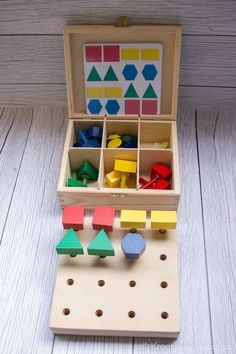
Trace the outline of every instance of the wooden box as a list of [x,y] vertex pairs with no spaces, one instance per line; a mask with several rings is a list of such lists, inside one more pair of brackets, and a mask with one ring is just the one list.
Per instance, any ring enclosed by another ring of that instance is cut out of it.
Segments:
[[[64,30],[64,38],[69,121],[64,148],[58,187],[58,196],[61,206],[68,205],[81,205],[90,210],[96,204],[115,207],[116,209],[127,208],[152,210],[156,209],[169,210],[177,210],[179,198],[179,179],[176,122],[180,58],[181,36],[181,30],[179,26],[131,26],[127,27],[105,26],[67,26]],[[86,114],[86,105],[83,63],[83,46],[87,43],[161,43],[163,47],[162,82],[161,89],[161,113],[155,116],[131,115],[116,116],[112,115],[103,116]],[[116,158],[128,159],[137,161],[137,174],[131,178],[129,188],[124,189],[107,187],[105,180],[105,174],[111,171]],[[171,190],[159,190],[139,189],[139,176],[149,178],[151,166],[157,161],[167,164],[172,170],[172,181]],[[66,183],[72,171],[78,169],[84,160],[89,160],[99,171],[98,180],[86,188],[74,187],[67,187]],[[103,136],[101,148],[79,148],[73,147],[76,131],[94,124],[103,127]],[[128,131],[137,135],[138,139],[138,145],[136,149],[114,149],[106,148],[106,136],[115,131],[122,133]],[[153,142],[167,140],[171,143],[168,149],[153,149]]]

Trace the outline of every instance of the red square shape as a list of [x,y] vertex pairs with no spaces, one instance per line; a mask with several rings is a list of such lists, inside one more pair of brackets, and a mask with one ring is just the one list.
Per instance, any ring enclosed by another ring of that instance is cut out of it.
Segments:
[[94,230],[98,230],[103,229],[106,231],[113,231],[113,223],[115,215],[115,210],[114,208],[96,207],[94,211],[92,223],[93,227]]
[[142,114],[145,115],[152,115],[152,114],[156,115],[157,113],[157,100],[142,100]]
[[86,60],[88,62],[101,62],[102,60],[102,50],[101,46],[86,46],[85,50]]
[[107,62],[119,62],[120,60],[120,47],[116,45],[105,45],[103,46],[104,52],[104,61]]
[[125,100],[125,114],[140,114],[140,100],[134,100],[130,99],[132,100]]
[[83,230],[84,213],[84,209],[83,207],[75,206],[65,206],[63,211],[63,215],[62,222],[64,229],[68,229],[72,228],[76,231],[81,230]]

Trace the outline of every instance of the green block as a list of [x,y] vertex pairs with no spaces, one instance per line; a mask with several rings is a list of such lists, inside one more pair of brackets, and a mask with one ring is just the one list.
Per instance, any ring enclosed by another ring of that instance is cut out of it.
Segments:
[[112,67],[110,66],[104,78],[104,81],[118,81],[118,79]]
[[87,79],[87,81],[102,81],[100,76],[97,71],[95,67],[93,65],[93,67]]
[[132,83],[131,83],[128,88],[126,92],[124,97],[127,98],[137,98],[138,96],[138,95]]
[[77,177],[78,179],[82,179],[84,180],[83,184],[86,184],[86,180],[92,180],[97,181],[98,177],[98,171],[92,164],[85,160],[77,172]]
[[76,171],[73,171],[71,174],[71,179],[75,180],[76,181],[77,180]]
[[92,241],[88,246],[87,250],[89,255],[96,255],[102,257],[109,256],[113,256],[115,255],[113,247],[104,229],[101,229],[96,235],[94,239]]
[[143,98],[157,98],[157,96],[151,84],[150,83],[146,90],[143,96]]
[[67,186],[70,187],[87,187],[87,185],[80,182],[76,180],[69,178],[68,178],[67,182]]
[[71,227],[62,240],[60,241],[56,247],[56,250],[58,254],[67,254],[73,256],[75,256],[79,254],[84,254],[83,248],[74,230]]

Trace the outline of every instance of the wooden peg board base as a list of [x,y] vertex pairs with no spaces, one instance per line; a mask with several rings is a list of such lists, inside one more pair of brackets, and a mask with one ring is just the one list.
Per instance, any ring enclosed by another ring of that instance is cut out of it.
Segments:
[[[179,311],[178,273],[176,239],[176,232],[172,230],[163,235],[154,230],[150,230],[150,219],[145,230],[139,230],[146,240],[146,250],[139,260],[126,260],[121,249],[120,242],[127,231],[119,228],[119,218],[116,218],[113,232],[108,234],[115,250],[115,256],[103,258],[87,255],[87,246],[97,232],[91,228],[92,220],[91,216],[85,216],[85,230],[78,232],[79,237],[84,248],[85,255],[73,257],[63,255],[59,256],[59,264],[52,305],[50,327],[54,333],[63,334],[86,335],[137,336],[164,337],[177,337],[180,330]],[[66,315],[68,308],[70,313]],[[98,285],[104,283],[103,287]],[[73,281],[72,285],[67,284]]]

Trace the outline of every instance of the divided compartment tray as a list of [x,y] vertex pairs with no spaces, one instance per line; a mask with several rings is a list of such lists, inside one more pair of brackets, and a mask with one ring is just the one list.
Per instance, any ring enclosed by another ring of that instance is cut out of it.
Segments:
[[[110,118],[106,117],[102,119],[78,119],[69,121],[58,187],[58,193],[60,201],[62,205],[71,204],[82,204],[80,198],[84,195],[85,207],[90,207],[90,193],[94,194],[94,199],[96,198],[95,193],[101,194],[101,205],[113,206],[119,209],[123,207],[125,202],[129,208],[137,205],[137,196],[144,197],[139,208],[149,209],[150,202],[156,205],[155,209],[159,208],[158,197],[160,197],[160,202],[165,209],[170,209],[174,210],[177,204],[179,193],[177,142],[176,123],[173,121],[165,121],[134,119],[130,119]],[[172,170],[171,190],[149,190],[151,189],[140,190],[139,177],[143,177],[149,180],[152,165],[157,162],[162,162],[169,166]],[[113,170],[115,159],[122,159],[126,160],[137,161],[137,174],[131,174],[128,183],[128,188],[123,189],[119,188],[111,188],[106,184],[105,175]],[[89,182],[87,187],[67,187],[66,183],[72,172],[78,169],[86,159],[99,170],[98,180],[95,182]],[[101,148],[93,148],[73,147],[73,143],[78,139],[77,132],[79,128],[84,131],[84,129],[95,125],[103,128],[103,134]],[[107,136],[114,133],[122,134],[127,133],[137,136],[137,148],[106,148]],[[169,141],[169,149],[161,149],[153,148],[154,142]],[[115,198],[111,201],[110,197],[116,197],[124,197],[122,201],[115,201]],[[151,197],[156,200],[151,202]],[[127,200],[123,200],[127,196]]]

